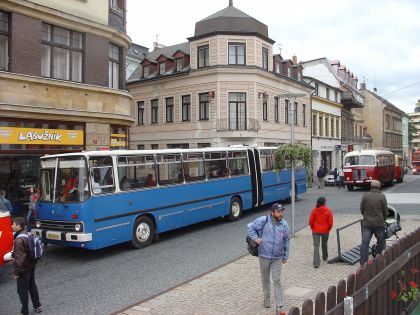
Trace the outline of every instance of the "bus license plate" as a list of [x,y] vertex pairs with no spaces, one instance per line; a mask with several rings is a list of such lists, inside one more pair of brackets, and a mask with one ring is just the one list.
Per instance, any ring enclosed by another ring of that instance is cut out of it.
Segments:
[[47,232],[46,235],[47,239],[60,240],[60,234],[51,232]]

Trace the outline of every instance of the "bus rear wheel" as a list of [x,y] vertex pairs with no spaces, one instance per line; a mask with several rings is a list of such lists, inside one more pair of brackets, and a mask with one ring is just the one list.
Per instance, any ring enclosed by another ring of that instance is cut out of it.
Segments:
[[233,197],[231,200],[229,210],[229,214],[227,218],[231,222],[239,220],[242,215],[242,204],[241,199],[237,197]]
[[142,217],[137,218],[134,224],[133,230],[132,241],[132,245],[136,248],[142,248],[148,246],[152,243],[154,236],[155,231],[155,227],[153,222],[150,218],[145,216],[140,216]]

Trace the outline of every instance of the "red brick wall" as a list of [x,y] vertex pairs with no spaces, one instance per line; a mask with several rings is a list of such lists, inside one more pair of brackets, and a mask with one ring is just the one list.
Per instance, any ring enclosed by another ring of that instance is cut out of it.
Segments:
[[37,76],[41,76],[41,35],[42,25],[40,20],[25,16],[15,12],[11,13],[10,40],[10,72]]

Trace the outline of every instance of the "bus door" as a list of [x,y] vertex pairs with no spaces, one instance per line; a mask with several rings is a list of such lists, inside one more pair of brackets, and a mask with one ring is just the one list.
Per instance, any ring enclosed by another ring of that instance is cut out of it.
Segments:
[[[247,149],[247,153],[249,162],[250,173],[252,189],[252,205],[255,207],[259,206],[261,203],[262,196],[260,196],[261,189],[261,178],[259,160],[252,149]],[[258,169],[257,167],[258,164]]]

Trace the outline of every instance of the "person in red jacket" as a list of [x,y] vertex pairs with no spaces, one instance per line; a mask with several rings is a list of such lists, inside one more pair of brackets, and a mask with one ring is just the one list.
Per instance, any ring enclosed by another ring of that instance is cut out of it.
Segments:
[[326,206],[326,199],[323,197],[318,197],[316,206],[311,212],[309,220],[309,225],[312,231],[314,249],[313,260],[313,264],[315,268],[318,268],[320,264],[320,253],[319,255],[320,239],[322,242],[322,257],[325,262],[328,258],[328,243],[329,233],[332,228],[333,224],[333,215],[331,209]]

